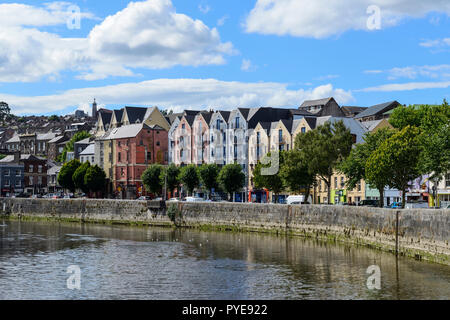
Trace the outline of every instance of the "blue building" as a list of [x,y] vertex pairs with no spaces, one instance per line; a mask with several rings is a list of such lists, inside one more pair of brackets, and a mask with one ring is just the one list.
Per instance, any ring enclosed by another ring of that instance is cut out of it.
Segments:
[[9,163],[0,163],[0,189],[2,197],[8,197],[12,195],[19,194],[24,192],[24,165],[17,162],[13,162]]

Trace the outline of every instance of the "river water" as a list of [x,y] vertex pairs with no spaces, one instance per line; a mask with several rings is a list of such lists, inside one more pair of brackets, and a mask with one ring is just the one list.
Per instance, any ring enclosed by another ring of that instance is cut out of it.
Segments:
[[[0,220],[0,299],[221,299],[431,299],[450,299],[450,267],[403,258],[396,259],[394,255],[365,248],[332,243],[326,243],[300,238],[248,233],[210,232],[156,228],[61,223],[4,221]],[[367,284],[367,268],[372,265],[379,266],[381,273],[381,289],[368,289]],[[67,288],[67,267],[77,265],[80,269],[80,290]]]

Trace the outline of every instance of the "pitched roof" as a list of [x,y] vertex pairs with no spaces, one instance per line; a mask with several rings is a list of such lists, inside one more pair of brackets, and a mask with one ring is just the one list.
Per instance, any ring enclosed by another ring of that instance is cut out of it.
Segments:
[[381,114],[390,110],[398,106],[400,104],[396,101],[392,101],[388,102],[372,106],[355,116],[355,119],[358,119],[379,114]]
[[145,116],[147,112],[147,108],[139,107],[130,107],[128,106],[124,108],[124,112],[126,112],[128,117],[129,122],[130,124],[134,124],[138,122],[137,121],[140,123],[144,121]]
[[308,124],[311,129],[314,129],[316,127],[317,119],[316,117],[304,117],[305,120]]
[[5,142],[8,143],[15,143],[20,142],[20,136],[17,134],[15,134],[12,138]]
[[80,157],[82,155],[88,155],[95,154],[95,146],[94,144],[90,144],[80,153]]
[[301,108],[320,105],[325,105],[334,97],[331,97],[327,98],[312,100],[305,100],[300,107]]
[[361,123],[364,128],[368,131],[370,132],[374,130],[384,119],[379,119],[381,120],[366,121]]
[[344,113],[347,116],[351,116],[356,115],[362,112],[367,109],[367,107],[351,106],[342,106],[341,109]]
[[219,110],[218,112],[220,113],[223,118],[225,122],[228,122],[231,112],[229,111],[225,111]]
[[37,136],[37,140],[51,140],[57,136],[57,134],[52,132],[47,132],[49,133],[42,134],[38,134]]
[[98,115],[101,117],[102,122],[105,127],[111,123],[111,121],[113,113],[111,112],[109,113],[103,112]]
[[209,123],[214,112],[210,111],[206,111],[208,112],[201,112],[201,114],[204,119],[209,126]]
[[90,143],[90,139],[92,139],[88,137],[88,138],[83,139],[74,143],[75,144],[88,144]]
[[118,109],[120,110],[113,110],[113,111],[116,121],[120,123],[122,119],[124,110],[122,109]]
[[145,124],[141,123],[139,124],[134,124],[128,125],[113,129],[110,134],[105,138],[108,139],[118,139],[131,138],[136,137],[143,128],[151,128]]
[[238,108],[238,109],[246,120],[248,120],[248,119],[250,108]]
[[178,117],[180,120],[183,115],[183,113],[171,113],[173,114],[169,114],[166,118],[168,118],[168,122],[172,125]]
[[59,136],[57,136],[48,142],[49,143],[56,143],[60,142],[63,138],[67,138],[63,135]]

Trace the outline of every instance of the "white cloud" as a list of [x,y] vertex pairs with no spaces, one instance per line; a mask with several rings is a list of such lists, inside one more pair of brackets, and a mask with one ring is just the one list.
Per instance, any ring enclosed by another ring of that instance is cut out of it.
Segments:
[[440,82],[413,82],[397,84],[389,84],[372,87],[367,88],[359,90],[354,91],[361,92],[383,92],[406,91],[416,90],[431,89],[442,89],[450,87],[450,81],[442,81]]
[[[71,18],[72,14],[69,10],[73,4],[68,2],[53,2],[49,3],[44,3],[44,7],[40,8],[28,5],[16,3],[6,4],[0,4],[0,26],[4,27],[32,26],[32,27],[47,26],[66,24],[67,20]],[[98,19],[95,15],[89,12],[84,12],[80,10],[80,19]]]
[[330,74],[330,75],[321,76],[314,79],[315,80],[321,81],[334,79],[339,77],[339,75]]
[[224,16],[217,20],[217,25],[219,26],[223,26],[225,23],[228,18],[229,20],[229,16],[227,15]]
[[271,106],[275,107],[298,106],[306,99],[317,99],[332,96],[340,103],[347,103],[355,100],[350,91],[334,88],[331,84],[320,86],[315,88],[294,90],[288,89],[286,84],[269,82],[253,83],[229,82],[212,79],[157,79],[148,81],[107,86],[69,90],[56,95],[26,97],[4,94],[0,94],[1,99],[6,101],[12,107],[12,112],[17,114],[32,113],[46,113],[64,110],[70,107],[78,107],[86,110],[86,104],[90,103],[95,96],[100,104],[129,105],[155,105],[165,108],[171,108],[178,112],[184,109],[205,109],[211,107],[229,110],[238,107],[248,107]]
[[253,65],[251,61],[252,60],[247,59],[243,59],[242,61],[241,68],[242,71],[248,72],[256,70],[256,66]]
[[209,5],[201,5],[201,3],[198,7],[198,8],[203,14],[207,14],[211,9]]
[[299,37],[324,38],[333,35],[337,35],[349,30],[368,30],[368,20],[372,13],[367,14],[367,7],[374,5],[381,9],[381,28],[397,25],[401,21],[409,17],[416,18],[424,17],[431,12],[442,12],[450,15],[450,2],[446,0],[430,0],[426,1],[420,0],[349,0],[344,3],[340,0],[259,0],[249,14],[245,22],[246,32],[279,35],[289,35]]
[[420,78],[422,77],[434,79],[445,79],[450,77],[450,65],[446,64],[441,65],[431,65],[417,66],[397,67],[387,70],[366,70],[365,73],[378,73],[376,74],[385,73],[388,75],[388,80],[393,80],[401,78],[414,79]]
[[421,45],[419,46],[430,48],[431,48],[450,47],[450,38],[445,38],[441,39],[429,40],[425,40],[419,44]]
[[3,15],[18,13],[16,17],[7,19],[0,23],[0,82],[35,81],[47,76],[51,79],[57,78],[60,71],[69,70],[76,71],[79,79],[90,80],[103,79],[109,76],[130,76],[135,74],[132,69],[139,68],[156,69],[167,68],[177,65],[187,66],[216,65],[225,63],[224,56],[236,53],[231,43],[222,43],[218,31],[207,27],[202,21],[192,19],[186,15],[177,13],[170,0],[148,0],[140,2],[132,2],[124,9],[109,17],[92,29],[87,38],[71,39],[23,26],[36,26],[66,24],[66,17],[63,13],[68,3],[53,3],[41,8],[17,5],[2,7],[8,14],[1,11]]

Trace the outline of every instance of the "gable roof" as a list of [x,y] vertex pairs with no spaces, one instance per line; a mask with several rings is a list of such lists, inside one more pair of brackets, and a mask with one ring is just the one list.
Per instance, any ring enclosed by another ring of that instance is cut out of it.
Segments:
[[140,123],[144,121],[145,116],[147,112],[147,108],[139,107],[132,107],[126,106],[124,109],[124,113],[126,113],[130,124],[136,124],[138,120],[139,124]]
[[99,118],[100,116],[103,126],[105,127],[111,123],[113,112],[108,112],[110,113],[105,112],[101,112],[100,114],[99,112]]
[[201,115],[204,119],[208,125],[208,127],[212,116],[214,112],[210,111],[206,111],[208,112],[202,112],[200,113]]
[[229,111],[225,111],[219,110],[218,113],[220,113],[225,122],[228,122],[231,112]]
[[351,116],[356,115],[366,110],[367,108],[368,107],[350,106],[342,106],[341,109],[344,113],[347,116]]
[[93,144],[89,144],[80,154],[80,156],[84,155],[88,155],[95,154],[95,145]]
[[116,121],[120,123],[122,120],[124,110],[122,109],[118,109],[120,110],[113,110],[114,116],[116,120]]
[[371,116],[378,114],[381,114],[390,110],[398,106],[400,104],[396,101],[391,101],[389,102],[388,102],[372,106],[355,116],[355,119],[358,119]]
[[109,135],[108,135],[107,139],[117,139],[132,138],[137,136],[142,129],[146,128],[150,129],[150,127],[143,123],[139,123],[141,124],[132,124],[113,129]]
[[334,100],[333,96],[328,98],[319,99],[313,100],[305,100],[300,107],[300,108],[311,107],[309,106],[325,105],[332,99]]
[[250,112],[250,108],[238,108],[238,109],[245,119],[248,120],[249,112]]

